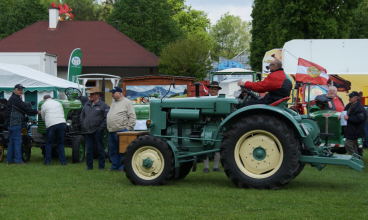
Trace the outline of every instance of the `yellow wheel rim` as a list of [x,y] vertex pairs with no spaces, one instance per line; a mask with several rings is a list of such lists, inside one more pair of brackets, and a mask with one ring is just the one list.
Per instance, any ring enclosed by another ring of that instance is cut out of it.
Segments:
[[152,180],[160,176],[164,169],[165,163],[162,153],[156,148],[152,146],[144,146],[140,148],[133,154],[132,161],[132,168],[135,174],[140,178],[146,180]]
[[241,171],[246,175],[253,178],[260,179],[266,178],[273,175],[281,166],[284,157],[282,146],[278,138],[269,132],[262,130],[254,130],[246,133],[238,140],[235,147],[234,156],[236,164]]

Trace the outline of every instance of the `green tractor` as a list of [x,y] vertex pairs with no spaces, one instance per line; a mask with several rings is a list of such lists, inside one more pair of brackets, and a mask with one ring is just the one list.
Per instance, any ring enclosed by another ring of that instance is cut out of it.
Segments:
[[357,156],[333,154],[328,147],[320,145],[323,141],[318,124],[307,115],[301,115],[291,109],[287,108],[287,97],[269,105],[255,105],[242,107],[240,99],[229,97],[221,94],[217,97],[203,97],[162,99],[150,100],[150,118],[147,122],[149,134],[139,136],[130,143],[125,153],[125,158],[124,162],[126,175],[133,184],[142,185],[162,185],[171,180],[185,178],[201,159],[215,152],[221,152],[221,161],[227,176],[236,186],[263,189],[272,189],[284,186],[297,176],[307,163],[318,169],[324,168],[327,164],[344,165],[360,171],[365,167],[363,161]]
[[[65,95],[67,96],[67,100],[59,99],[55,99],[62,104],[64,110],[65,118],[67,123],[67,127],[65,135],[65,147],[72,147],[72,162],[75,163],[82,162],[85,157],[85,148],[83,134],[80,123],[80,113],[82,109],[82,104],[80,100],[82,94],[80,90],[73,88],[67,88],[65,91]],[[46,142],[46,130],[45,123],[40,116],[38,117],[37,128],[36,127],[31,130],[32,136],[32,146],[43,146]],[[45,102],[41,101],[38,105],[38,109],[40,110],[42,105]],[[57,152],[53,150],[53,155]]]

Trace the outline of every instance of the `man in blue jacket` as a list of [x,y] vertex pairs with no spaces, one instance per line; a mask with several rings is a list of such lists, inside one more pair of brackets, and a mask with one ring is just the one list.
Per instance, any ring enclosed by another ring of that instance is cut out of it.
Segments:
[[7,154],[7,161],[10,165],[10,163],[23,164],[22,155],[22,139],[21,135],[22,125],[25,119],[25,115],[34,115],[38,114],[38,111],[33,109],[28,105],[22,101],[21,95],[22,97],[24,87],[20,84],[16,84],[14,88],[13,92],[7,103],[8,109],[8,122],[9,140]]

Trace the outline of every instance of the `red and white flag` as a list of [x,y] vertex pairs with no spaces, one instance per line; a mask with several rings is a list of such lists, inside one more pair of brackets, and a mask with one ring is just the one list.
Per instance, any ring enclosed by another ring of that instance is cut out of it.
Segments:
[[329,77],[325,68],[324,68],[319,65],[304,59],[300,58],[298,60],[298,68],[296,74],[296,81],[299,82],[309,83],[321,85],[326,85],[328,81]]

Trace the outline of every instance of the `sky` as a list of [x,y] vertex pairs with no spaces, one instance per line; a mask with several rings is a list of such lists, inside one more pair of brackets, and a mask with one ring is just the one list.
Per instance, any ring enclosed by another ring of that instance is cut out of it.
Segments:
[[242,20],[247,21],[251,21],[251,16],[253,0],[186,0],[186,5],[191,6],[193,9],[205,11],[207,14],[212,24],[215,24],[219,20],[221,16],[227,12],[229,12],[231,15],[240,16]]

